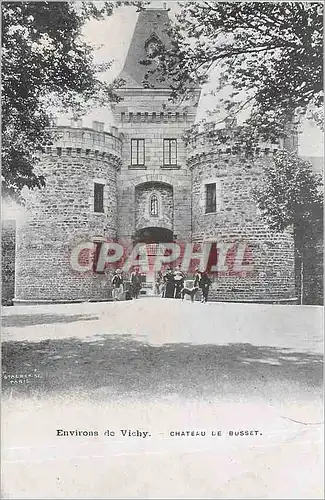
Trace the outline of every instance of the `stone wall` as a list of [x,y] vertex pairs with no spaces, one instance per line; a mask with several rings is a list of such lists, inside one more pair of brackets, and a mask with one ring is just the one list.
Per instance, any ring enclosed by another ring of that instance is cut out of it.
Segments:
[[[229,245],[225,267],[216,273],[211,291],[211,298],[219,300],[269,301],[291,300],[295,298],[294,265],[294,248],[293,237],[290,232],[278,233],[270,231],[259,215],[252,194],[252,189],[259,180],[264,165],[271,161],[272,147],[262,148],[252,157],[246,157],[243,151],[234,151],[231,145],[219,144],[217,139],[206,138],[200,136],[199,145],[191,145],[189,156],[189,165],[192,171],[192,241],[215,241]],[[205,213],[205,187],[206,183],[215,183],[217,199],[215,213]]]
[[[324,247],[323,214],[319,214],[311,223],[308,231],[305,237],[305,242],[303,256],[303,303],[311,305],[323,305],[324,301]],[[298,284],[297,288],[300,288]]]
[[1,277],[2,281],[1,286],[1,296],[3,305],[11,305],[14,297],[15,279],[15,252],[16,230],[16,225],[15,220],[2,220],[1,239]]
[[[186,164],[187,158],[183,133],[194,122],[195,114],[194,102],[180,105],[172,105],[168,99],[170,91],[161,89],[129,89],[122,93],[124,100],[117,104],[114,111],[115,120],[119,130],[123,135],[123,144],[122,167],[118,175],[118,239],[130,241],[136,231],[136,208],[135,204],[136,190],[140,189],[142,183],[162,183],[169,186],[169,190],[173,190],[173,220],[171,229],[178,239],[190,242],[191,234],[191,175]],[[131,165],[131,139],[145,139],[145,164],[141,166]],[[172,166],[163,165],[163,140],[167,138],[177,140],[177,164]],[[194,101],[199,97],[195,94]]]
[[[17,229],[17,256],[15,301],[40,301],[104,299],[109,296],[109,286],[106,275],[93,273],[92,269],[85,273],[73,269],[71,263],[71,254],[77,245],[83,242],[100,240],[104,238],[114,239],[116,235],[117,214],[116,171],[120,161],[117,151],[118,140],[107,133],[94,133],[93,137],[89,130],[85,132],[90,135],[87,140],[82,139],[83,130],[73,130],[65,129],[59,139],[41,158],[38,171],[46,177],[46,187],[41,190],[30,191],[25,194],[26,204],[26,218]],[[104,183],[104,213],[94,213],[94,182]],[[89,248],[81,253],[81,265],[85,265],[93,257]],[[70,138],[74,136],[81,138],[79,144],[74,143]]]
[[[173,230],[173,191],[171,186],[158,183],[146,183],[136,187],[135,193],[136,215],[136,230],[148,227],[160,227]],[[153,195],[156,197],[158,206],[157,209],[157,215],[152,215],[150,212],[150,201]]]

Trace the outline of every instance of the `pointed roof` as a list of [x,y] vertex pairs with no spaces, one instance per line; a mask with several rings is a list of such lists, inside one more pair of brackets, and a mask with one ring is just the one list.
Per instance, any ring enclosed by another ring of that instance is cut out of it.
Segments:
[[[170,26],[170,22],[167,10],[159,9],[148,9],[140,12],[138,18],[125,62],[123,69],[119,76],[126,81],[124,88],[144,88],[143,82],[145,74],[156,66],[154,61],[149,65],[140,64],[140,61],[148,60],[148,54],[150,51],[150,46],[154,48],[154,44],[161,43],[167,48],[170,44],[170,39],[166,31]],[[170,83],[166,80],[162,82],[158,81],[157,76],[153,74],[149,76],[148,81],[155,88],[168,88]]]

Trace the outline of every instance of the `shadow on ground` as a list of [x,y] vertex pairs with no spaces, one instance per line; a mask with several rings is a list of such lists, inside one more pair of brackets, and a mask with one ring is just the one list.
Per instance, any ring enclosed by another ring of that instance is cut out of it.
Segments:
[[13,315],[2,317],[1,321],[2,327],[23,327],[37,325],[42,325],[60,323],[69,323],[73,322],[82,321],[97,320],[99,316],[93,316],[82,314],[69,315],[55,314],[43,314],[33,315]]
[[134,340],[131,335],[115,336],[109,335],[99,337],[86,342],[75,338],[58,340],[46,340],[38,343],[18,342],[6,342],[2,343],[3,395],[9,394],[11,389],[20,394],[36,393],[40,394],[57,392],[70,393],[77,391],[83,391],[99,398],[117,394],[135,396],[156,396],[175,393],[185,397],[229,395],[260,395],[269,399],[277,396],[279,391],[290,391],[290,397],[298,396],[303,391],[312,393],[322,387],[322,355],[300,352],[266,346],[256,346],[242,343],[223,345],[166,344],[161,346],[154,346]]

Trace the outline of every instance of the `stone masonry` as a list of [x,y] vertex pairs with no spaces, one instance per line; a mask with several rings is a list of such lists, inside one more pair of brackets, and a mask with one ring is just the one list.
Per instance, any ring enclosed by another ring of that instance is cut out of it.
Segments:
[[[135,223],[136,231],[147,227],[162,227],[171,230],[173,229],[173,190],[171,186],[167,184],[165,185],[161,183],[145,183],[136,188],[136,196],[135,200],[136,208],[136,219]],[[157,215],[151,213],[150,208],[150,201],[152,197],[155,197],[157,201]]]
[[1,293],[2,305],[11,305],[14,297],[15,271],[15,250],[16,228],[16,224],[15,220],[9,220],[7,221],[2,221],[1,238],[2,245],[1,258],[1,276],[2,280]]
[[[263,169],[272,158],[277,149],[277,145],[261,144],[251,157],[246,157],[244,151],[235,150],[232,139],[236,132],[235,130],[221,130],[214,133],[202,133],[193,138],[188,147],[188,163],[192,173],[192,241],[214,241],[229,244],[229,255],[234,249],[232,262],[214,278],[210,295],[217,300],[274,301],[289,300],[295,297],[294,266],[294,248],[293,235],[289,232],[280,233],[272,232],[260,218],[252,194],[252,190],[262,174]],[[216,182],[217,188],[217,207],[215,213],[205,213],[204,190],[206,183]],[[240,263],[236,261],[236,248],[240,242],[246,245],[246,252],[249,252],[249,265],[246,270],[233,272]]]
[[[168,84],[157,80],[153,87],[144,83],[146,67],[139,62],[153,52],[156,43],[168,44],[164,27],[169,23],[167,10],[148,9],[140,13],[122,75],[126,85],[119,91],[122,99],[113,109],[115,124],[107,131],[99,132],[91,128],[84,128],[79,122],[77,127],[57,127],[54,144],[40,157],[39,172],[46,176],[46,188],[26,193],[26,217],[17,229],[15,302],[106,300],[110,297],[110,278],[92,267],[95,251],[105,239],[128,243],[141,240],[142,230],[152,235],[153,243],[159,243],[168,234],[173,242],[208,242],[228,244],[230,260],[213,279],[211,299],[218,300],[289,302],[295,299],[294,267],[294,243],[291,233],[272,233],[261,220],[252,196],[252,189],[262,173],[262,167],[270,161],[278,146],[262,144],[250,158],[232,145],[233,129],[222,132],[226,140],[220,140],[220,132],[194,134],[189,142],[185,138],[185,132],[194,124],[200,89],[193,90],[191,99],[176,103],[170,102]],[[78,244],[83,242],[90,243],[80,257],[80,265],[88,265],[87,272],[72,270],[71,254]],[[214,212],[206,213],[206,186],[209,182],[216,185],[216,206]],[[102,186],[103,211],[95,211],[96,200],[95,185]],[[154,198],[154,209],[149,208]],[[240,265],[240,272],[233,272]]]
[[[179,239],[189,241],[191,236],[191,222],[188,216],[191,210],[191,172],[187,169],[185,143],[182,137],[184,133],[194,122],[195,116],[194,107],[195,101],[181,108],[181,112],[174,109],[168,101],[169,93],[164,89],[142,89],[140,98],[138,90],[130,91],[123,91],[123,100],[114,108],[114,117],[119,130],[123,135],[123,141],[122,166],[119,174],[118,193],[118,235],[119,239],[131,240],[136,231],[136,206],[134,202],[137,190],[149,183],[155,183],[155,185],[168,186],[169,191],[173,193],[173,208],[174,214],[173,221],[168,226]],[[145,139],[145,166],[131,166],[131,139]],[[177,139],[177,164],[172,166],[163,165],[163,142],[165,138]]]
[[[107,282],[104,276],[92,273],[84,274],[73,271],[70,262],[71,252],[76,245],[83,241],[94,241],[105,238],[114,239],[116,235],[117,205],[117,170],[120,165],[121,142],[119,138],[104,132],[100,133],[89,130],[63,128],[58,130],[56,142],[42,157],[39,170],[46,178],[46,188],[26,193],[26,217],[17,230],[17,245],[15,302],[26,301],[57,301],[93,299],[108,297]],[[104,184],[104,213],[95,213],[93,200],[94,192],[94,185],[96,181]]]

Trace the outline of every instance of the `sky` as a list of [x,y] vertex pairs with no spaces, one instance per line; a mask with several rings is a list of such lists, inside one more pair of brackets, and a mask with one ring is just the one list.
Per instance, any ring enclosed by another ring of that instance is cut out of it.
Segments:
[[[87,41],[97,47],[96,52],[96,59],[100,62],[112,61],[111,68],[102,76],[110,81],[119,74],[123,67],[138,15],[135,8],[127,7],[120,7],[115,10],[112,16],[103,21],[89,21],[85,27],[84,32],[84,36]],[[323,156],[324,152],[324,139],[323,134],[316,126],[309,122],[304,123],[304,131],[299,140],[299,151],[302,156]],[[216,102],[214,98],[207,94],[210,88],[213,88],[213,78],[209,83],[203,88],[199,105],[197,119],[205,118],[206,114],[206,110],[213,109]],[[156,0],[150,3],[150,8],[163,8],[164,2],[170,9],[169,16],[173,21],[177,6],[177,2],[173,1],[165,2]],[[107,122],[112,122],[112,117],[109,110],[96,110],[89,115],[89,119]]]
[[[89,42],[97,46],[96,55],[97,60],[103,62],[112,61],[112,66],[106,73],[104,77],[110,80],[119,75],[122,69],[131,39],[137,18],[136,8],[122,7],[115,10],[114,14],[109,18],[103,21],[91,21],[87,23],[84,32],[85,39]],[[309,122],[304,123],[304,131],[299,140],[300,154],[303,156],[323,156],[324,152],[324,139],[323,134],[316,126]],[[206,116],[206,110],[213,108],[215,102],[211,96],[207,95],[209,88],[213,87],[213,80],[211,79],[209,84],[203,88],[198,110],[198,120]],[[106,122],[112,120],[109,110],[96,110],[91,117],[91,119],[99,119]],[[166,2],[168,8],[170,8],[170,16],[173,20],[176,9],[176,2]],[[150,7],[157,8],[162,8],[165,2],[155,1],[150,3]]]

